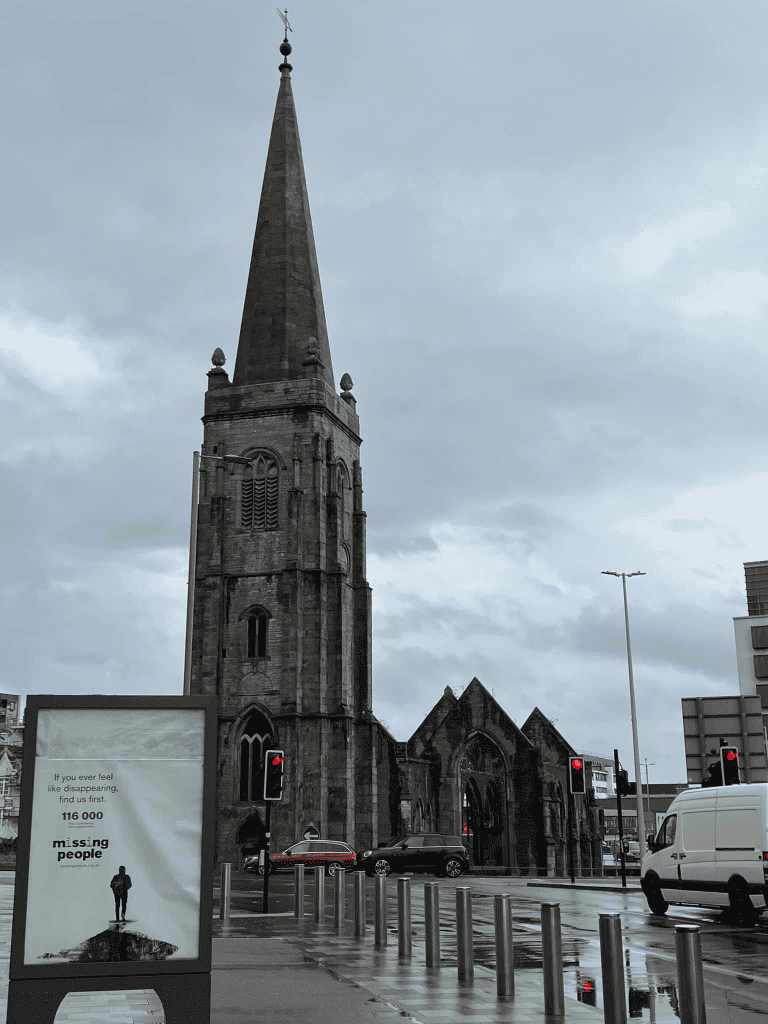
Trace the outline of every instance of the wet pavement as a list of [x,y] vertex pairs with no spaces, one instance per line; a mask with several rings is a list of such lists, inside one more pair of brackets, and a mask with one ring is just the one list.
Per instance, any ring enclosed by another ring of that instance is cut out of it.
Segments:
[[[367,881],[368,929],[363,940],[352,935],[352,878],[345,880],[347,921],[339,933],[333,927],[334,880],[326,881],[326,925],[313,923],[313,878],[308,872],[305,903],[307,916],[301,923],[293,918],[293,878],[286,874],[270,878],[270,915],[261,915],[261,878],[234,874],[230,923],[214,920],[213,1024],[255,1019],[260,1010],[272,1023],[411,1019],[426,1024],[459,1021],[544,1021],[540,905],[543,900],[561,904],[566,1020],[603,1021],[598,913],[621,913],[624,944],[624,966],[630,1019],[659,1023],[679,1021],[674,939],[675,924],[698,923],[701,929],[708,1024],[750,1024],[768,1018],[768,922],[755,929],[738,928],[706,911],[671,908],[666,918],[653,918],[639,893],[618,891],[615,882],[594,890],[528,884],[524,879],[465,878],[440,881],[441,968],[429,971],[424,962],[423,876],[411,877],[413,956],[408,960],[397,956],[396,880],[388,879],[388,947],[377,950],[373,937],[373,882]],[[60,1008],[56,1022],[127,1024],[166,1020],[155,992],[71,994]],[[516,989],[512,1002],[496,998],[492,895],[503,891],[512,894]],[[472,892],[475,981],[470,986],[458,983],[455,932],[455,889],[467,885]],[[13,892],[13,876],[0,877],[0,1024],[5,1018]]]
[[[457,886],[469,886],[472,892],[475,962],[490,978],[495,967],[493,924],[493,894],[506,891],[512,895],[516,979],[535,985],[541,983],[542,964],[540,902],[558,902],[561,908],[566,999],[597,1011],[601,1020],[603,1000],[598,931],[599,913],[620,913],[623,927],[625,980],[630,1019],[660,1023],[679,1021],[677,975],[675,957],[675,924],[696,923],[701,928],[708,1024],[750,1024],[768,1017],[768,963],[765,957],[768,923],[752,929],[741,928],[704,909],[672,908],[665,919],[650,914],[636,881],[624,892],[616,880],[585,880],[584,888],[545,883],[532,885],[523,879],[465,877],[440,881],[441,957],[441,986],[456,975],[456,960],[454,892]],[[423,876],[412,876],[411,888],[414,964],[420,955],[423,966]],[[261,908],[261,879],[242,877],[233,881],[233,907],[249,908],[251,913]],[[271,878],[271,909],[290,915],[293,904],[292,877],[283,875]],[[391,944],[396,946],[396,881],[391,877],[388,887],[388,914]],[[262,917],[233,919],[230,926],[252,931],[268,927]],[[314,955],[321,955],[306,937],[291,932],[292,925],[282,930],[290,942],[306,942],[305,948]],[[333,881],[326,880],[326,920],[332,920]],[[306,912],[312,913],[313,881],[308,873],[306,889]],[[368,881],[368,922],[373,918],[372,901],[373,883]],[[350,878],[346,880],[348,916],[353,891]],[[543,994],[537,1010],[540,1020],[543,1016]]]

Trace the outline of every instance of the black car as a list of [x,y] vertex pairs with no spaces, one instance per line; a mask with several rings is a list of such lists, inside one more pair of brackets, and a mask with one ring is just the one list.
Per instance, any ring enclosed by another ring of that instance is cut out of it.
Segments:
[[386,876],[393,872],[432,872],[454,878],[469,870],[468,857],[460,837],[428,833],[417,833],[397,840],[387,846],[374,850],[367,850],[357,855],[357,867],[370,876],[376,874]]

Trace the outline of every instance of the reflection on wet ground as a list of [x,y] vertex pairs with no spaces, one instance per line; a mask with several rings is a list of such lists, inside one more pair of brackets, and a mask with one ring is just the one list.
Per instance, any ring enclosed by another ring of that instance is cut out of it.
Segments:
[[[624,948],[625,980],[630,1018],[661,1024],[680,1020],[675,962],[630,948]],[[746,976],[722,975],[721,980],[705,970],[705,1000],[710,1020],[735,1024],[768,1017],[768,984]],[[602,1009],[603,1001],[599,942],[588,938],[572,938],[562,935],[565,993],[587,1005]],[[542,971],[541,935],[514,931],[515,971],[531,970]],[[493,937],[478,929],[474,938],[475,964],[495,969],[495,949]],[[441,944],[441,963],[448,968],[456,964],[456,944],[449,940]]]
[[[520,886],[513,892],[515,971],[542,975],[540,905],[543,899],[560,903],[563,923],[562,940],[566,994],[588,1005],[602,1010],[603,1000],[599,943],[597,929],[599,911],[621,913],[624,944],[624,970],[630,1018],[661,1024],[680,1021],[674,942],[675,926],[682,923],[700,924],[704,949],[705,997],[709,1024],[755,1024],[757,1019],[768,1018],[768,980],[762,980],[766,974],[765,944],[768,940],[768,919],[755,929],[735,928],[725,915],[674,907],[665,918],[650,917],[642,897],[631,898],[617,891],[593,894],[559,889],[549,893]],[[493,894],[504,888],[487,880],[471,879],[475,962],[479,966],[495,969]],[[442,879],[440,896],[441,966],[456,970],[456,930],[453,886]],[[424,941],[423,902],[419,880],[414,879],[411,889],[414,950]],[[388,905],[390,943],[396,943],[396,912],[395,887],[390,883]],[[285,883],[285,893],[275,909],[291,912],[292,887]],[[326,890],[328,922],[333,920],[331,883]],[[368,921],[373,921],[372,886],[368,890]],[[313,888],[307,883],[307,911],[311,912]],[[514,888],[506,879],[503,887]],[[461,878],[459,886],[470,884]],[[351,906],[351,885],[347,905]]]

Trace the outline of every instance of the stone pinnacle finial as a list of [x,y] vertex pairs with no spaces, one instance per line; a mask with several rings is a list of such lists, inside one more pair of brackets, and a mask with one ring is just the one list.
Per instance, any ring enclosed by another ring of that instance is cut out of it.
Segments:
[[292,65],[286,61],[292,50],[291,44],[288,41],[287,33],[293,30],[288,21],[287,14],[287,7],[284,14],[277,8],[278,13],[285,26],[285,37],[279,49],[284,58],[284,62],[279,66],[279,70],[289,73],[292,71]]
[[212,364],[217,368],[221,367],[225,364],[226,360],[225,355],[223,351],[219,346],[214,351],[211,360]]
[[356,409],[356,398],[352,395],[351,390],[354,385],[351,376],[346,372],[342,377],[339,383],[342,390],[340,397],[348,404],[353,411]]
[[[303,366],[312,368],[315,367],[322,369],[324,365],[319,357],[319,352],[320,348],[317,338],[312,336],[307,340],[306,347],[306,356],[302,363]],[[310,369],[310,374],[315,371]]]

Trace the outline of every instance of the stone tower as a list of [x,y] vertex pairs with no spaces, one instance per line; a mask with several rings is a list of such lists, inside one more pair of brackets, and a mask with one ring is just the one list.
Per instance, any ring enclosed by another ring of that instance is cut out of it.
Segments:
[[305,828],[313,824],[323,838],[344,840],[359,849],[392,832],[388,814],[379,822],[379,789],[386,807],[388,799],[389,745],[371,710],[371,592],[366,579],[366,520],[361,479],[359,423],[349,375],[341,377],[341,395],[335,389],[291,80],[287,38],[282,45],[281,77],[262,188],[233,380],[223,368],[224,354],[216,349],[205,399],[193,623],[191,693],[216,693],[219,702],[217,858],[237,862],[238,855],[263,844],[263,754],[270,745],[285,750],[284,800],[272,809],[272,850],[301,839]]

